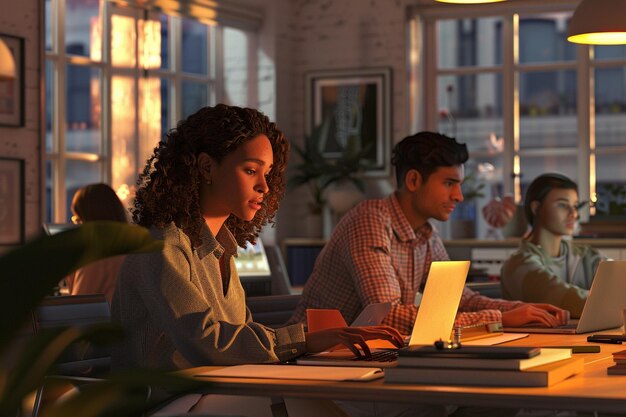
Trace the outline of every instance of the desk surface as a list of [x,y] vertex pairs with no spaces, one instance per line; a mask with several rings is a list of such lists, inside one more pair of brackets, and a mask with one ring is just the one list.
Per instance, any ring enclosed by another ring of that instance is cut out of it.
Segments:
[[[626,408],[626,376],[608,376],[605,369],[613,363],[612,352],[626,349],[626,345],[600,344],[601,352],[594,354],[576,354],[585,359],[585,368],[583,373],[552,386],[541,388],[511,388],[388,384],[380,380],[369,382],[340,382],[249,378],[202,378],[212,383],[209,391],[216,394],[247,395],[345,400],[437,404],[449,404],[475,406],[550,409],[623,413]],[[566,346],[585,345],[587,335],[532,335],[526,338],[511,342],[507,345],[528,346]],[[186,374],[191,375],[211,369],[211,366],[186,370]]]

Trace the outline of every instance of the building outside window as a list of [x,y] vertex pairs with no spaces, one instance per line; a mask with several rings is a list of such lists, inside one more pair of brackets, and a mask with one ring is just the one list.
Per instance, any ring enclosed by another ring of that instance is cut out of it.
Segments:
[[202,107],[220,102],[243,106],[256,106],[256,31],[249,22],[226,24],[212,20],[213,10],[191,7],[195,15],[161,9],[149,9],[133,6],[134,2],[124,2],[124,6],[105,0],[46,0],[46,67],[45,71],[46,113],[46,222],[67,222],[71,216],[70,205],[74,192],[83,185],[96,182],[109,183],[127,205],[131,203],[138,174],[160,139],[178,121]]
[[[425,128],[451,135],[468,145],[471,156],[465,170],[484,184],[485,197],[474,202],[477,209],[491,197],[512,194],[520,202],[526,188],[534,178],[544,172],[559,171],[578,181],[581,201],[593,202],[581,212],[582,221],[607,216],[626,216],[626,141],[626,48],[622,46],[577,46],[566,41],[567,26],[576,4],[547,4],[529,1],[524,4],[502,4],[462,9],[446,6],[415,8],[410,26],[411,60],[412,84],[412,129]],[[480,226],[476,234],[482,238],[487,230],[481,215],[474,218]]]

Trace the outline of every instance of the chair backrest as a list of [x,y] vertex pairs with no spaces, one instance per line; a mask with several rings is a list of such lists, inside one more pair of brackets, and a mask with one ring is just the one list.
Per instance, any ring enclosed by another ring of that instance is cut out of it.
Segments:
[[280,248],[274,245],[269,245],[265,247],[267,259],[270,266],[271,276],[271,295],[284,295],[293,294],[293,290],[289,278],[286,266],[283,259]]
[[[109,304],[103,294],[95,294],[93,295],[85,295],[46,297],[40,305],[33,313],[33,327],[35,334],[47,329],[72,326],[85,327],[100,323],[107,323],[111,321]],[[62,355],[57,364],[57,374],[62,375],[90,377],[107,375],[110,369],[111,346],[97,346],[86,343],[81,343],[73,346]]]
[[247,305],[251,312],[254,321],[273,328],[282,327],[291,317],[296,308],[301,297],[299,294],[291,294],[289,295],[278,295],[251,297],[246,299]]

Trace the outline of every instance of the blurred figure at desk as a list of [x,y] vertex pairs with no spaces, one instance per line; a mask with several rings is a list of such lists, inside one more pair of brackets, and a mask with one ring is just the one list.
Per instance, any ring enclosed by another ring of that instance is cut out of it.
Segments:
[[572,242],[570,238],[576,229],[579,216],[578,210],[586,204],[579,201],[577,184],[566,176],[556,173],[547,173],[537,177],[529,186],[524,201],[524,212],[532,230],[521,240],[518,250],[502,265],[501,282],[503,296],[508,299],[534,302],[549,303],[570,311],[572,317],[579,317],[584,306],[597,266],[604,256],[590,246]]
[[[128,221],[125,208],[113,189],[109,185],[101,183],[87,185],[77,190],[73,198],[71,206],[72,216],[72,223],[79,224],[91,221],[114,221],[127,223]],[[70,295],[89,294],[104,294],[110,305],[113,295],[118,275],[125,256],[120,255],[89,264],[66,277],[65,281]]]
[[[411,334],[421,297],[432,261],[449,260],[448,255],[441,239],[429,220],[447,221],[458,204],[463,201],[461,185],[465,176],[464,164],[469,158],[466,146],[447,136],[432,132],[421,132],[404,139],[393,148],[392,162],[396,170],[397,190],[385,199],[364,201],[350,211],[341,219],[315,263],[314,268],[304,288],[301,300],[289,322],[304,322],[307,308],[328,309],[339,309],[347,322],[352,322],[366,305],[390,301],[393,307],[382,323],[397,328],[402,334]],[[523,303],[485,297],[466,287],[461,298],[456,324],[462,326],[491,322],[501,322],[506,326],[540,323],[548,328],[563,324],[566,312],[551,305]]]

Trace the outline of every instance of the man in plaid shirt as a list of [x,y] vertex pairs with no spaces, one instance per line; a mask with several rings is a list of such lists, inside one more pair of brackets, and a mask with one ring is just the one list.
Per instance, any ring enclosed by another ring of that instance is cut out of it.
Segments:
[[[437,133],[422,132],[406,138],[394,147],[391,163],[395,166],[398,189],[386,199],[364,201],[342,218],[318,258],[303,291],[302,298],[290,322],[300,322],[306,320],[306,308],[339,309],[348,323],[353,321],[365,305],[382,302],[392,302],[392,309],[382,323],[394,327],[404,334],[411,333],[417,309],[416,303],[425,284],[431,261],[449,259],[440,237],[428,221],[432,218],[442,221],[447,221],[457,203],[463,201],[461,186],[464,175],[464,164],[468,158],[467,147],[453,139]],[[565,311],[549,304],[534,304],[487,298],[465,287],[460,304],[456,325],[467,325],[485,322],[501,322],[506,326],[517,326],[532,322],[537,322],[549,327],[562,324],[568,319]]]

